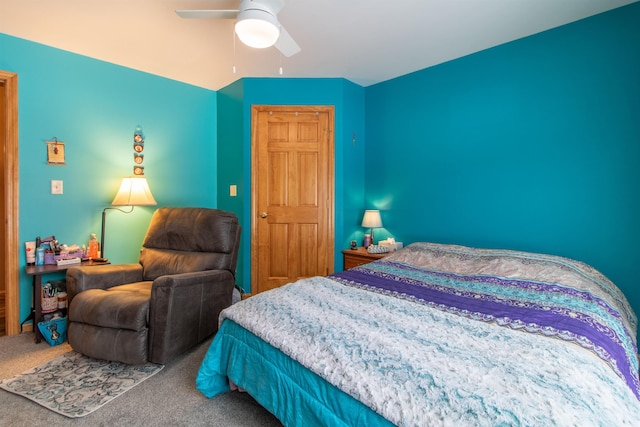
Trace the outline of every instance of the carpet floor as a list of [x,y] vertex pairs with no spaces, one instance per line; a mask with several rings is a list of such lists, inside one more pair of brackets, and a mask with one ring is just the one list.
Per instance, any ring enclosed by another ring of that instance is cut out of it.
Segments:
[[[80,418],[71,419],[53,412],[25,398],[0,389],[0,426],[88,426],[200,426],[277,427],[282,425],[276,418],[258,404],[247,393],[231,392],[208,399],[195,389],[195,380],[198,369],[211,340],[207,340],[199,346],[168,363],[163,370],[87,416]],[[20,335],[0,338],[0,379],[7,379],[42,364],[71,350],[67,343],[53,347],[45,343],[34,344],[32,333],[24,333]]]

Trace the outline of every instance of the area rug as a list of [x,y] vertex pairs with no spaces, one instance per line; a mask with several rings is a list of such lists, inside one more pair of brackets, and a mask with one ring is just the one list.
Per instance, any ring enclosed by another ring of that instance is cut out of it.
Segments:
[[160,371],[165,366],[156,364],[136,365],[128,365],[117,362],[111,362],[93,359],[73,351],[60,356],[42,365],[27,371],[10,379],[0,381],[0,388],[31,400],[50,410],[70,418],[76,418],[86,416]]

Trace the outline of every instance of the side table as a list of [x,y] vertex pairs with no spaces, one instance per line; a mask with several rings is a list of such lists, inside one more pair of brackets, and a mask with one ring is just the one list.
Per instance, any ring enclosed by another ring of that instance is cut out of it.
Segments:
[[383,258],[390,253],[381,253],[377,254],[373,253],[369,253],[365,247],[359,247],[355,250],[349,249],[342,250],[343,258],[344,270],[356,267],[360,265],[366,264],[379,259]]
[[33,317],[33,329],[35,336],[35,343],[40,343],[42,340],[42,336],[38,327],[38,323],[42,320],[41,293],[42,285],[42,275],[57,273],[68,270],[68,268],[80,266],[90,266],[111,264],[108,262],[95,262],[90,260],[74,264],[70,264],[58,266],[57,264],[33,265],[28,265],[24,268],[27,275],[33,276],[33,302],[31,314],[29,316],[23,323]]

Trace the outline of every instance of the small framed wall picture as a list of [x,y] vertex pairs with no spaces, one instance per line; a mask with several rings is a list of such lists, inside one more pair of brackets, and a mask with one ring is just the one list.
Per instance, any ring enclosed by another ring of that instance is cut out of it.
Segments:
[[46,141],[47,147],[47,164],[52,165],[65,165],[65,143],[55,140],[53,141]]

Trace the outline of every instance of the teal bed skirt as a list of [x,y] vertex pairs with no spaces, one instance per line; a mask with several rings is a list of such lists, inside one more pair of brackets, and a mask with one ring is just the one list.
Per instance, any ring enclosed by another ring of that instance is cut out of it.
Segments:
[[286,426],[302,426],[306,427],[321,426],[390,426],[394,425],[365,405],[340,390],[283,353],[227,318],[223,323],[213,340],[200,367],[196,380],[196,388],[206,396],[210,398],[230,390],[229,380],[250,394],[256,401],[273,414]]

